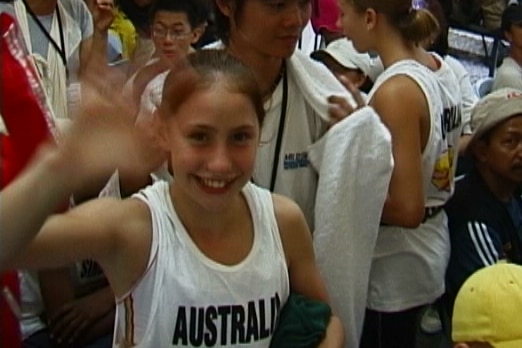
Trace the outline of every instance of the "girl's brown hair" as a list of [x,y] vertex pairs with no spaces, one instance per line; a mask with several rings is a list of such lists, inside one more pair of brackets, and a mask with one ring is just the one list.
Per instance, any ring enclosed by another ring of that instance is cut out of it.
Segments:
[[363,11],[369,8],[373,9],[378,13],[384,14],[388,20],[390,24],[396,28],[404,39],[410,42],[418,43],[428,38],[436,37],[440,29],[437,19],[427,10],[415,6],[416,0],[343,0],[350,1],[358,10]]
[[247,97],[253,104],[260,127],[261,126],[265,116],[262,93],[256,80],[251,70],[238,60],[223,50],[203,49],[190,54],[187,57],[176,64],[167,75],[164,86],[162,96],[162,101],[160,106],[161,114],[168,115],[175,113],[184,102],[196,91],[212,88],[215,84],[223,84],[230,92],[242,94]]

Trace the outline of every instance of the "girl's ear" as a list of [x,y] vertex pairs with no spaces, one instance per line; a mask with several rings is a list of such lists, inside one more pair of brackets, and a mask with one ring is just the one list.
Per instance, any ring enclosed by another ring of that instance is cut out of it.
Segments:
[[232,17],[233,11],[233,2],[230,0],[216,0],[216,4],[220,12],[227,17]]
[[367,31],[369,31],[375,28],[377,24],[378,17],[377,14],[375,10],[371,8],[368,8],[365,13],[366,15],[366,25]]

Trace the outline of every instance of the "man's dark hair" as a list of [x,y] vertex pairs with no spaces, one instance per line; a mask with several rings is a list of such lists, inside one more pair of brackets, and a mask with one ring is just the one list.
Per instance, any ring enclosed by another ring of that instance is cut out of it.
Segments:
[[205,23],[209,16],[210,11],[208,1],[204,0],[155,0],[152,4],[149,14],[151,24],[155,15],[160,11],[185,13],[192,28],[195,28]]
[[511,28],[512,24],[516,23],[520,23],[520,22],[522,15],[522,4],[518,3],[514,3],[506,7],[506,8],[502,14],[501,25],[501,29],[502,33],[503,33],[512,29]]

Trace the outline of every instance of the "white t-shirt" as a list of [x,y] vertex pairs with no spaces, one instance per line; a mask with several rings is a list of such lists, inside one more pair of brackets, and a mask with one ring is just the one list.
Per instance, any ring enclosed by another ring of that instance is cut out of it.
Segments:
[[463,129],[462,134],[466,134],[468,135],[472,134],[471,125],[471,112],[473,108],[479,99],[472,85],[469,73],[465,68],[458,60],[451,56],[447,55],[444,58],[444,60],[449,66],[455,75],[458,81],[460,89],[462,106],[462,117]]
[[149,264],[145,273],[134,289],[117,301],[115,344],[125,347],[124,342],[142,347],[165,347],[171,345],[189,347],[205,346],[216,347],[234,346],[268,348],[282,306],[286,303],[290,289],[287,265],[273,206],[272,195],[267,191],[249,183],[242,190],[251,213],[254,229],[254,241],[250,252],[246,258],[236,265],[228,266],[218,263],[204,255],[192,240],[176,213],[169,191],[169,185],[162,180],[133,196],[147,203],[151,211],[153,236]]
[[507,87],[522,90],[522,66],[517,63],[514,59],[510,57],[506,57],[503,61],[502,65],[496,70],[496,73],[494,78],[492,90],[496,90]]
[[[299,205],[312,228],[313,224],[315,197],[317,185],[317,174],[310,164],[308,158],[308,147],[320,139],[326,129],[326,125],[308,103],[295,81],[295,77],[287,73],[288,89],[287,106],[285,114],[285,120],[280,151],[277,159],[279,163],[274,186],[274,191],[285,196],[289,197]],[[278,135],[282,111],[284,82],[281,81],[269,100],[265,104],[266,115],[261,132],[260,143],[257,153],[253,176],[254,182],[262,187],[270,189],[273,168],[276,158],[276,140]]]
[[[381,226],[372,262],[367,305],[369,309],[386,312],[395,312],[430,303],[437,299],[444,291],[444,277],[449,258],[450,246],[446,215],[442,212],[428,219],[417,228],[409,229],[396,226]],[[422,172],[426,207],[440,206],[449,199],[452,192],[458,140],[461,133],[461,116],[459,108],[459,97],[458,84],[455,76],[449,68],[443,64],[441,68],[436,74],[415,61],[406,59],[393,65],[380,75],[369,97],[371,98],[380,85],[389,78],[396,75],[406,75],[413,79],[421,88],[428,102],[431,122],[429,138],[422,155]]]

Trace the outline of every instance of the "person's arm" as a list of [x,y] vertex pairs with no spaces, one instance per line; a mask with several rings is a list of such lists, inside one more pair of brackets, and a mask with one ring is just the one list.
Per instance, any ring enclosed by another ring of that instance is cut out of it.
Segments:
[[397,76],[384,83],[375,94],[371,103],[377,113],[390,132],[392,139],[392,150],[394,161],[394,167],[381,219],[382,223],[410,228],[414,228],[421,224],[424,217],[424,200],[422,167],[421,163],[423,142],[427,141],[427,134],[423,136],[421,129],[422,120],[427,123],[428,133],[430,124],[429,109],[425,96],[413,80],[404,76]]
[[[312,241],[311,234],[303,214],[297,205],[292,201],[282,196],[277,195],[273,195],[274,207],[281,237],[287,261],[291,291],[311,299],[329,303],[329,299],[325,285],[321,277],[316,264]],[[344,341],[344,333],[342,325],[338,317],[333,314],[328,325],[326,335],[320,346],[321,347],[343,347]]]
[[107,53],[108,39],[108,30],[114,18],[114,5],[112,0],[103,1],[95,0],[87,0],[86,3],[88,10],[92,15],[92,19],[93,27],[92,36],[84,39],[80,44],[80,71],[79,76],[85,73],[88,69],[92,69],[92,63],[97,62],[94,66],[98,70],[100,67],[99,62],[104,62],[106,67],[108,63]]
[[[51,316],[60,308],[65,304],[73,301],[75,297],[75,292],[70,277],[70,269],[66,267],[62,268],[49,270],[43,270],[38,272],[38,280],[44,308],[44,314],[43,316],[49,328],[49,323],[48,318]],[[50,329],[50,339],[58,348],[60,346]]]
[[461,137],[459,141],[459,154],[464,155],[470,140],[472,132],[471,127],[471,113],[473,108],[479,99],[473,87],[469,74],[461,64],[453,59],[452,67],[458,64],[458,71],[454,70],[459,78],[459,84],[461,93],[462,111],[462,125],[463,125]]
[[0,243],[0,269],[6,261],[18,253],[21,248],[29,242],[40,228],[48,215],[53,213],[59,205],[67,201],[70,194],[76,186],[72,168],[68,170],[62,165],[57,152],[50,150],[40,152],[36,162],[13,183],[5,188],[0,194],[0,230],[2,243]]
[[143,156],[142,145],[134,128],[134,123],[129,121],[128,115],[137,111],[119,95],[105,95],[101,92],[103,81],[91,77],[82,87],[83,98],[81,111],[72,124],[67,134],[62,137],[59,147],[49,145],[39,151],[29,166],[11,183],[0,192],[0,268],[4,268],[7,260],[21,251],[37,233],[48,216],[57,211],[57,208],[67,202],[71,194],[103,178],[108,179],[117,168],[123,171],[149,173],[162,163],[152,163],[149,157]]
[[[471,113],[476,103],[478,102],[479,98],[474,89],[468,72],[464,71],[459,75],[459,85],[461,93],[462,114],[463,134],[468,135],[472,134],[470,125],[471,121]],[[462,67],[463,70],[465,69]]]
[[115,307],[114,295],[109,286],[107,286],[83,297],[71,300],[61,306],[53,312],[47,311],[48,316],[49,329],[53,336],[53,341],[60,343],[66,343],[80,345],[82,346],[102,336],[111,332],[114,324],[103,318],[109,318],[112,311],[112,316],[114,315]]
[[493,227],[483,221],[471,220],[461,225],[461,231],[450,231],[454,239],[454,243],[453,252],[457,253],[466,263],[468,270],[473,271],[495,264],[500,260],[507,258],[502,249],[502,243],[498,234]]
[[100,198],[83,204],[63,214],[54,215],[48,218],[31,244],[11,261],[16,268],[39,269],[50,269],[69,265],[76,261],[90,259],[98,261],[108,259],[112,255],[117,252],[120,224],[125,216],[121,206],[127,206],[126,202],[111,198]]
[[147,264],[151,241],[152,231],[150,212],[145,203],[133,198],[123,200],[108,198],[100,198],[83,204],[65,214],[51,216],[45,223],[31,244],[21,253],[10,260],[9,265],[15,268],[41,269],[62,267],[76,261],[88,259],[96,261],[102,268],[116,297],[124,294],[145,270]]
[[[110,311],[102,317],[95,321],[92,327],[90,327],[89,331],[85,334],[84,341],[88,342],[92,342],[93,340],[106,335],[113,333],[115,324],[115,319],[116,309],[115,304]],[[114,303],[114,296],[112,299]]]

